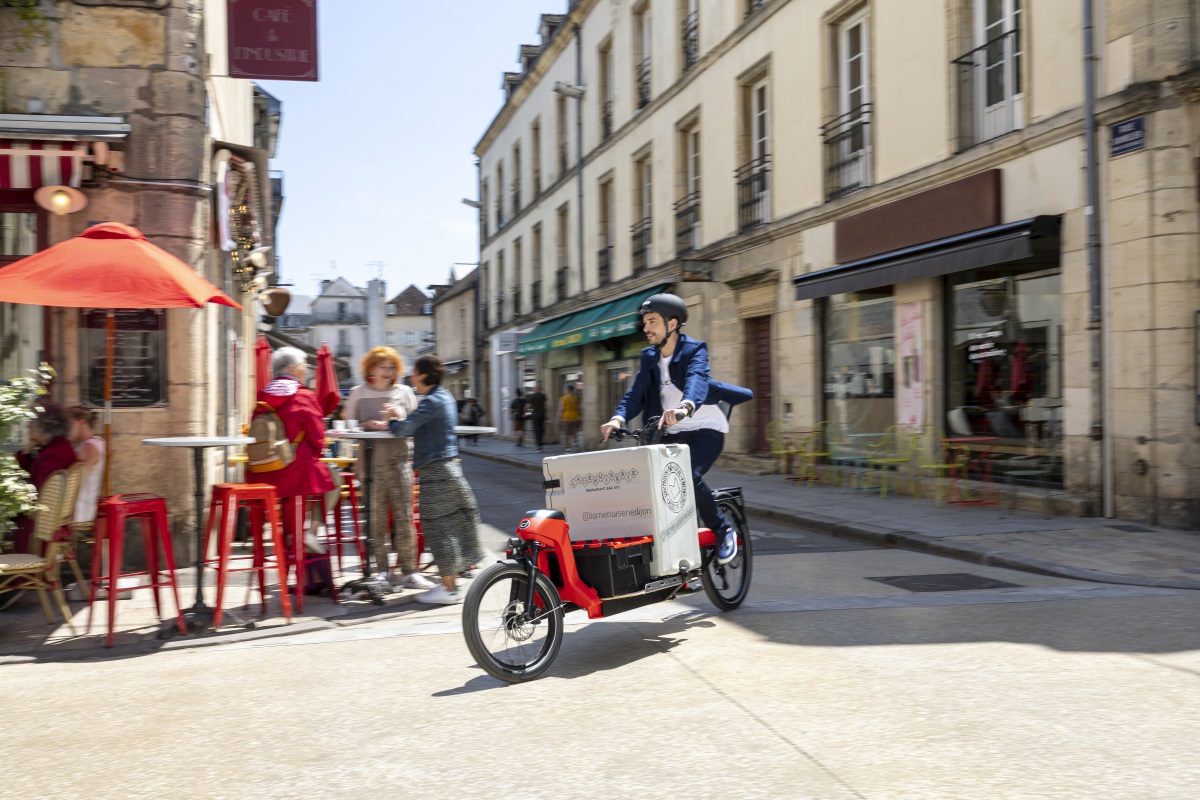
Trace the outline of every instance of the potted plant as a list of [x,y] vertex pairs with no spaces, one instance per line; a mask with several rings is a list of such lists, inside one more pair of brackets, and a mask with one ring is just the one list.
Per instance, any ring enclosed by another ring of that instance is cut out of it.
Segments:
[[38,370],[29,370],[30,376],[0,383],[0,541],[6,539],[14,527],[17,516],[37,510],[37,495],[24,470],[18,465],[13,451],[22,444],[17,439],[24,423],[36,416],[40,409],[36,404],[37,399],[46,393],[46,385],[56,374],[48,364],[42,364]]

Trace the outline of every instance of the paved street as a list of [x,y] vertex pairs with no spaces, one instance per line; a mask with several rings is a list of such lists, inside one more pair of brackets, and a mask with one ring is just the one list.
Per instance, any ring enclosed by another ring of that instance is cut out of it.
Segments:
[[[70,752],[70,768],[57,769],[49,782],[39,769],[16,770],[5,780],[5,797],[274,798],[384,791],[408,797],[868,798],[872,800],[1002,798],[1184,798],[1200,790],[1194,743],[1200,718],[1200,593],[1165,588],[1091,584],[851,543],[775,521],[751,519],[758,551],[753,593],[741,611],[719,615],[701,594],[594,623],[572,614],[560,657],[545,679],[506,687],[474,666],[461,637],[459,610],[409,604],[386,616],[284,637],[146,654],[2,665],[8,719],[37,720],[32,732],[10,737],[5,753],[13,763],[35,764],[55,750]],[[493,545],[540,493],[532,473],[466,459]],[[911,592],[872,578],[966,573],[1013,586],[963,591]]]

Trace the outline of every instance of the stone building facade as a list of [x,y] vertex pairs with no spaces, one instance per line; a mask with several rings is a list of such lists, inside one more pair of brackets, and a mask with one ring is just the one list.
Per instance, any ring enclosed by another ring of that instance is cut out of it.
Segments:
[[[267,170],[281,116],[278,102],[252,83],[217,77],[225,74],[224,2],[192,0],[99,5],[62,0],[44,0],[36,8],[46,18],[33,36],[26,33],[17,9],[0,6],[0,168],[8,182],[0,190],[0,209],[6,229],[32,231],[31,238],[6,237],[0,265],[78,234],[95,221],[116,221],[136,226],[154,243],[183,260],[244,305],[244,312],[216,308],[138,312],[118,319],[118,349],[129,347],[127,363],[138,359],[140,371],[125,376],[132,391],[116,398],[113,420],[111,487],[114,492],[147,492],[167,497],[182,554],[190,551],[193,510],[190,453],[141,445],[143,437],[234,434],[248,418],[253,388],[251,349],[259,316],[254,296],[274,278],[274,252],[266,250],[265,267],[250,264],[250,251],[272,246],[279,185]],[[14,377],[44,359],[58,370],[52,396],[60,402],[98,404],[103,336],[90,315],[77,309],[0,306],[3,378]],[[87,199],[86,209],[62,216],[52,216],[33,202],[33,190],[56,179],[44,171],[15,179],[27,149],[69,148],[83,153],[71,182]],[[208,451],[204,462],[207,480],[231,478],[220,451]]]
[[477,396],[478,374],[479,365],[476,359],[478,303],[477,296],[478,268],[454,280],[449,284],[436,287],[432,307],[435,338],[433,350],[447,368],[442,384],[459,400]]
[[[521,70],[504,75],[504,105],[478,142],[481,212],[481,293],[493,415],[513,388],[533,374],[553,392],[567,381],[582,383],[586,430],[595,431],[627,384],[640,344],[629,323],[638,298],[664,287],[686,298],[692,317],[687,330],[708,341],[716,377],[754,387],[757,399],[734,413],[727,451],[767,453],[769,426],[877,435],[895,425],[920,426],[924,453],[938,454],[945,439],[984,439],[964,444],[977,477],[1005,485],[1032,503],[1048,485],[1059,513],[1100,513],[1170,525],[1200,524],[1196,340],[1198,323],[1197,92],[1198,23],[1194,3],[1130,0],[1028,3],[1017,0],[738,0],[578,0],[565,16],[543,17],[539,45],[520,48]],[[1085,65],[1094,65],[1095,102],[1085,100]],[[1095,60],[1084,58],[1084,30],[1090,31]]]

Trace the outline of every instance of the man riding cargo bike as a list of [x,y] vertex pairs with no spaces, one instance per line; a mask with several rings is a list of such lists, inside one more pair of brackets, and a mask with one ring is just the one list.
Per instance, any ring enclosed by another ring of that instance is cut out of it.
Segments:
[[[639,310],[650,346],[642,352],[639,372],[612,419],[600,428],[604,439],[636,437],[637,447],[546,458],[543,463],[548,508],[526,512],[501,562],[480,573],[471,586],[463,610],[464,634],[473,657],[490,675],[513,683],[542,675],[556,657],[563,635],[563,614],[581,609],[594,619],[674,597],[698,579],[712,602],[724,611],[738,607],[748,592],[751,575],[751,544],[739,488],[711,490],[702,479],[721,452],[732,406],[752,398],[751,390],[714,381],[710,378],[706,344],[680,333],[687,320],[687,305],[676,295],[660,294],[648,298]],[[639,431],[624,430],[625,421],[644,413],[649,418]],[[705,527],[695,525],[698,511]],[[660,434],[662,443],[649,443]]]

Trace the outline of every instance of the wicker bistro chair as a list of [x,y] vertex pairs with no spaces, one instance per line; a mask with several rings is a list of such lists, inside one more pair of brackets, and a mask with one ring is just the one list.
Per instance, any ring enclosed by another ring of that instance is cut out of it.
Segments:
[[911,468],[920,448],[921,434],[919,430],[910,429],[899,425],[893,425],[888,428],[877,442],[868,445],[868,464],[872,475],[878,475],[878,487],[881,497],[886,497],[889,483],[889,476],[894,472],[898,474],[902,471],[909,472],[910,493],[915,494],[917,481],[912,474]]
[[63,595],[59,574],[60,554],[74,535],[68,526],[72,520],[76,497],[82,482],[84,465],[76,463],[67,469],[53,472],[42,485],[38,500],[42,507],[37,513],[31,545],[33,553],[0,555],[0,592],[32,590],[37,591],[47,622],[52,624],[56,621],[46,593],[51,592],[72,634],[76,633],[72,619],[72,615]]

